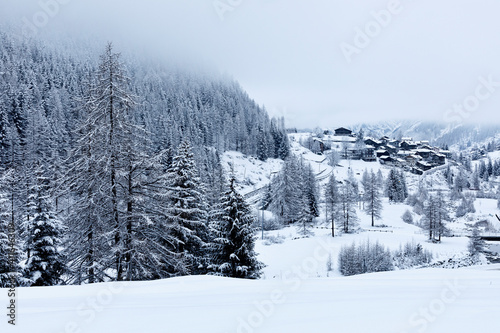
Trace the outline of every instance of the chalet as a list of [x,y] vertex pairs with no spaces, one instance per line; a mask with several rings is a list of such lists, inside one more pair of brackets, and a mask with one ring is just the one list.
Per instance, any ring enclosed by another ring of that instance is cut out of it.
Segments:
[[417,148],[420,149],[434,150],[434,148],[427,144],[423,144],[425,145],[421,145]]
[[382,145],[386,145],[389,142],[390,138],[386,136],[384,136],[378,140],[380,141]]
[[399,147],[401,142],[401,141],[394,139],[395,140],[390,140],[389,139],[388,144],[395,147]]
[[380,147],[383,144],[379,141],[371,138],[368,138],[364,140],[364,143],[369,146],[372,146],[376,148]]
[[[313,137],[313,141],[318,143],[319,147],[319,152],[323,153],[326,149],[325,148],[325,143],[320,139],[315,137],[314,139]],[[318,151],[315,151],[313,152],[318,153]]]
[[379,158],[383,156],[390,156],[390,154],[387,150],[383,149],[380,149],[375,152],[377,157],[379,157]]
[[403,158],[407,157],[408,156],[413,154],[414,152],[410,150],[399,150],[397,153],[398,157]]
[[432,151],[432,150],[429,149],[425,149],[421,148],[416,150],[416,154],[420,156],[425,159],[429,158]]
[[361,150],[354,147],[350,147],[352,148],[348,148],[346,154],[344,154],[345,159],[360,160],[362,156],[362,154]]
[[341,127],[342,128],[337,128],[335,131],[335,136],[352,136],[352,131],[348,129]]
[[418,161],[416,164],[416,166],[422,170],[422,171],[426,171],[432,169],[432,165],[430,163],[423,161]]
[[439,165],[444,165],[446,162],[446,157],[445,155],[433,152],[431,152],[429,159],[430,162]]
[[400,144],[400,148],[404,150],[410,150],[417,149],[417,144],[411,141],[402,141]]
[[387,165],[388,164],[392,164],[394,161],[392,157],[385,155],[380,157],[380,163],[383,164]]
[[415,166],[418,161],[422,160],[422,157],[421,157],[417,155],[413,155],[413,154],[405,157],[406,163],[411,166]]
[[366,146],[363,150],[361,159],[367,162],[376,161],[375,148],[376,147],[370,146]]
[[391,154],[396,154],[397,152],[397,148],[395,146],[388,144],[385,147],[385,149]]

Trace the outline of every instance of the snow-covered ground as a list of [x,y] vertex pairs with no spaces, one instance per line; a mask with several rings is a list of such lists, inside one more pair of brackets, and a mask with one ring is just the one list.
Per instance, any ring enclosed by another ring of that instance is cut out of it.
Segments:
[[[276,231],[268,231],[264,233],[264,241],[258,239],[256,247],[262,261],[268,265],[264,270],[264,279],[286,279],[293,275],[292,267],[300,265],[315,256],[315,252],[320,250],[329,253],[329,258],[323,259],[312,265],[308,265],[302,270],[302,274],[312,278],[316,277],[339,276],[337,266],[338,254],[342,246],[354,243],[358,244],[368,241],[373,243],[377,242],[392,250],[397,250],[408,242],[421,244],[423,248],[432,252],[435,260],[442,260],[457,256],[465,256],[467,252],[468,237],[447,237],[439,244],[427,242],[428,235],[419,227],[403,222],[401,217],[409,206],[402,204],[390,204],[384,199],[384,209],[382,213],[382,219],[376,222],[376,225],[384,225],[384,227],[371,227],[371,218],[362,212],[358,212],[359,222],[361,230],[356,234],[346,234],[332,238],[329,225],[319,222],[314,230],[316,237],[302,238],[298,236],[295,226]],[[281,239],[281,243],[269,245],[268,238]],[[333,265],[333,271],[327,272],[327,263],[330,259]]]
[[[426,269],[369,274],[351,277],[317,278],[302,277],[252,281],[203,276],[176,278],[152,282],[110,283],[92,285],[21,289],[19,293],[17,326],[6,324],[6,316],[0,326],[0,332],[31,333],[35,332],[58,333],[68,332],[97,333],[118,332],[122,333],[155,332],[197,333],[264,332],[370,332],[374,333],[445,332],[495,332],[500,296],[500,264],[451,270],[439,269]],[[319,250],[318,257],[326,254]],[[308,260],[303,265],[313,265]]]

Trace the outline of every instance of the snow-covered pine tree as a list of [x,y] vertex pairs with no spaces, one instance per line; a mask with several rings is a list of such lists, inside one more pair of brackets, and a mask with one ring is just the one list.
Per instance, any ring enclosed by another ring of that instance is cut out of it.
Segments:
[[487,172],[490,177],[494,175],[493,162],[491,158],[492,157],[488,157],[487,170]]
[[330,221],[331,225],[332,233],[332,237],[336,236],[335,235],[335,224],[342,220],[343,214],[341,214],[340,204],[341,200],[338,186],[338,182],[335,176],[333,172],[325,186],[325,197],[326,219],[328,221]]
[[207,206],[204,194],[204,189],[200,180],[191,147],[189,142],[183,140],[177,149],[177,155],[174,157],[171,168],[167,171],[169,206],[166,211],[167,215],[167,219],[174,237],[178,240],[176,247],[176,252],[182,255],[186,266],[189,267],[191,274],[197,274],[202,273],[206,270],[205,255],[204,247],[209,240],[209,235],[207,225]]
[[356,202],[357,195],[354,187],[346,180],[340,188],[340,204],[339,204],[341,211],[341,221],[342,231],[345,233],[349,233],[355,230],[357,225]]
[[493,167],[493,175],[496,177],[500,176],[500,160],[496,159],[494,162]]
[[467,177],[462,168],[460,168],[454,180],[453,190],[457,193],[462,193],[464,189],[468,189],[470,185]]
[[403,171],[399,172],[393,168],[390,172],[387,179],[386,184],[386,193],[388,197],[390,202],[404,202],[408,196],[406,181]]
[[364,208],[366,213],[371,216],[372,227],[373,225],[374,227],[375,219],[381,219],[381,213],[383,208],[382,203],[380,189],[382,184],[378,182],[376,174],[372,170],[369,174],[366,170],[365,172],[366,176],[363,176],[363,180],[362,184],[364,189],[364,200],[365,204]]
[[311,166],[308,164],[303,167],[302,176],[302,194],[305,200],[305,203],[308,207],[308,212],[314,217],[319,217],[319,190],[316,178]]
[[314,218],[319,216],[318,201],[318,195],[319,197],[315,176],[310,165],[301,166],[301,173],[302,177],[300,198],[299,202],[300,206],[297,222],[297,229],[299,234],[305,237],[312,235],[311,229]]
[[110,211],[104,216],[108,217],[113,239],[112,243],[113,261],[117,281],[123,280],[125,244],[124,246],[125,219],[120,214],[119,204],[123,197],[120,191],[122,172],[128,164],[122,160],[127,157],[131,128],[129,113],[135,102],[129,87],[130,81],[126,74],[124,66],[120,58],[120,54],[114,52],[111,42],[101,57],[99,66],[96,75],[96,80],[91,94],[90,105],[91,113],[95,122],[100,124],[96,127],[102,139],[103,151],[106,155],[105,171],[108,175],[109,180],[106,185]]
[[13,188],[13,171],[0,170],[0,175],[0,288],[10,288],[14,280],[16,286],[23,285],[24,280],[21,273],[22,269],[20,265],[21,257],[21,252],[19,247],[18,230],[15,224],[14,213],[11,204],[11,199]]
[[[165,220],[165,209],[170,203],[165,195],[165,189],[168,185],[164,180],[165,168],[163,163],[166,159],[169,151],[165,150],[158,153],[148,152],[146,147],[151,147],[142,128],[136,128],[134,132],[130,133],[123,176],[124,183],[121,187],[125,190],[124,199],[124,215],[125,220],[124,241],[124,260],[123,267],[124,279],[131,280],[144,280],[167,277],[172,273],[179,273],[174,270],[166,268],[177,265],[172,262],[176,260],[167,243],[174,244],[174,239],[170,234],[170,230]],[[165,242],[166,238],[170,242]]]
[[71,162],[68,166],[62,181],[62,187],[67,189],[67,195],[72,203],[66,219],[66,224],[71,233],[68,233],[65,242],[65,254],[68,259],[70,271],[70,283],[94,283],[104,281],[106,277],[105,271],[110,268],[110,262],[112,262],[111,245],[112,241],[108,236],[111,231],[112,224],[109,219],[112,210],[109,199],[110,195],[109,152],[110,148],[108,115],[97,107],[96,98],[96,83],[92,73],[88,73],[87,80],[83,83],[82,94],[78,100],[80,107],[79,111],[82,115],[82,120],[77,129],[77,137],[74,147],[71,152]]
[[451,220],[449,216],[448,207],[446,202],[440,190],[436,195],[430,195],[424,206],[424,229],[429,232],[429,241],[435,241],[440,242],[442,237],[447,231],[445,223]]
[[468,248],[469,254],[474,258],[472,259],[477,260],[478,256],[481,252],[485,250],[486,246],[486,245],[485,241],[481,238],[479,230],[477,225],[473,225],[475,226],[472,229],[472,234],[469,239]]
[[32,190],[34,205],[34,214],[31,226],[32,239],[30,239],[31,253],[24,270],[26,278],[30,280],[32,286],[51,286],[61,284],[61,276],[65,271],[65,259],[59,251],[63,229],[62,222],[57,218],[52,206],[49,185],[50,181],[46,174],[42,164],[38,164],[35,171],[35,182],[32,186]]
[[269,148],[267,140],[267,136],[266,134],[261,127],[259,127],[257,135],[257,158],[262,161],[265,161],[268,157]]
[[477,167],[476,168],[472,175],[472,188],[476,190],[480,190],[481,186],[479,185],[481,184],[480,179],[479,173]]
[[299,163],[295,157],[289,156],[285,161],[282,169],[271,181],[271,201],[269,208],[280,221],[283,224],[290,224],[298,220],[301,207],[301,191],[300,187],[301,181],[301,177],[300,173],[301,169]]
[[254,222],[254,218],[249,207],[245,202],[243,198],[236,190],[234,177],[230,178],[228,189],[222,198],[217,217],[211,223],[210,227],[213,239],[213,242],[210,247],[211,257],[211,268],[216,274],[229,277],[255,279],[259,277],[263,264],[257,260],[257,255],[254,250],[255,237]]

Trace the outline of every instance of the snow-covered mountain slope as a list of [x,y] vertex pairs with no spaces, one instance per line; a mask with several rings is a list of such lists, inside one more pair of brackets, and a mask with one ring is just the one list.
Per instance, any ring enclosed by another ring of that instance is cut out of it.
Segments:
[[227,174],[235,173],[234,174],[237,184],[237,188],[243,196],[244,195],[268,185],[271,177],[282,169],[283,161],[278,159],[268,159],[264,162],[257,159],[251,156],[247,156],[239,152],[229,151],[222,156],[222,165]]
[[[299,275],[303,267],[315,265],[317,258],[311,257],[296,268],[297,278],[250,281],[204,276],[175,278],[151,282],[107,283],[91,285],[19,289],[17,326],[8,325],[5,315],[0,325],[0,332],[31,333],[35,332],[52,333],[74,332],[87,333],[110,333],[165,332],[188,333],[199,332],[210,333],[343,332],[401,333],[418,332],[493,332],[500,298],[499,265],[476,267],[455,270],[427,269],[369,274],[351,277],[319,278],[306,278]],[[325,252],[318,245],[317,257],[325,256]]]

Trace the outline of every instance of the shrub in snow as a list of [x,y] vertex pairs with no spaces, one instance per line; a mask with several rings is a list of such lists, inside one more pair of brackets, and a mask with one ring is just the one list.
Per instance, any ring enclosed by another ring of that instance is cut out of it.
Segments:
[[472,229],[472,234],[469,240],[468,246],[468,250],[471,256],[476,258],[478,257],[480,253],[484,251],[486,245],[484,241],[480,236],[479,230],[477,226],[477,225]]
[[331,253],[329,253],[328,258],[326,264],[326,268],[328,273],[329,272],[333,271],[333,264],[332,257]]
[[474,205],[474,203],[476,199],[474,195],[470,194],[466,194],[461,197],[460,203],[457,208],[456,213],[456,217],[462,217],[469,213],[475,213],[476,211]]
[[266,236],[264,240],[263,244],[267,246],[269,245],[276,244],[281,244],[284,242],[285,238],[284,236],[277,234],[279,235],[273,236]]
[[467,267],[475,265],[487,264],[486,258],[481,254],[474,256],[470,255],[469,253],[464,256],[456,255],[452,257],[445,260],[439,261],[429,266],[430,267],[450,269],[455,269],[463,267]]
[[412,213],[408,210],[407,209],[403,215],[402,214],[402,219],[405,223],[412,224],[413,224],[413,217]]
[[347,276],[373,272],[389,271],[394,269],[391,252],[385,249],[386,248],[378,243],[373,244],[367,242],[356,247],[354,243],[350,246],[346,246],[342,247],[339,256],[339,270],[342,275]]
[[270,231],[276,230],[280,230],[284,227],[283,226],[278,219],[272,218],[271,219],[257,220],[256,221],[255,225],[255,229],[259,230]]
[[431,262],[433,257],[431,252],[422,248],[421,244],[417,244],[413,242],[407,242],[404,246],[400,246],[400,249],[394,252],[394,264],[397,268],[401,269],[405,269],[420,265],[427,264]]

